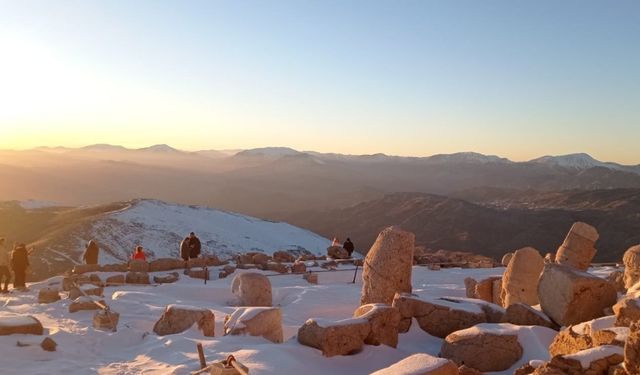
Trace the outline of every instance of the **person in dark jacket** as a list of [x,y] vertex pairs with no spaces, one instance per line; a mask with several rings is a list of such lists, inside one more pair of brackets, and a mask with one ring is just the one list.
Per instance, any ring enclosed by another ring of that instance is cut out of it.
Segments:
[[87,243],[85,251],[83,255],[83,259],[85,262],[85,264],[98,264],[99,247],[97,243],[93,240],[91,240]]
[[190,259],[196,258],[200,255],[201,251],[201,243],[198,237],[196,237],[195,233],[191,232],[188,238],[189,256]]
[[[11,280],[11,274],[10,267],[11,263],[10,254],[8,250],[5,245],[5,239],[0,237],[0,293],[7,293],[9,284]],[[4,280],[4,288],[2,288],[2,283]]]
[[348,252],[349,256],[350,257],[351,257],[354,250],[354,245],[350,239],[351,238],[347,238],[343,245],[343,248]]
[[11,259],[11,264],[14,274],[14,288],[26,288],[26,271],[29,265],[28,256],[28,252],[25,244],[16,244],[12,252]]

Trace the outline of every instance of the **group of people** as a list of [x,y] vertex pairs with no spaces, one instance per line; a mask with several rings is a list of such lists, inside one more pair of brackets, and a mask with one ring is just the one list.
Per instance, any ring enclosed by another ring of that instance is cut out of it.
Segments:
[[14,289],[26,288],[26,271],[30,264],[29,263],[28,257],[30,253],[25,244],[19,243],[15,244],[11,251],[7,248],[5,238],[0,238],[0,293],[8,293],[13,271],[13,285]]
[[[352,254],[355,249],[355,247],[353,243],[350,239],[351,238],[347,238],[345,242],[342,244],[342,248],[346,250],[347,251],[350,258],[352,257]],[[334,238],[331,246],[340,246],[340,243],[337,238]]]
[[[187,262],[189,259],[198,258],[201,252],[201,242],[194,232],[191,232],[188,236],[184,238],[180,244],[180,257]],[[99,250],[99,246],[94,240],[90,240],[87,244],[82,258],[85,264],[98,264]],[[138,260],[147,261],[147,255],[144,250],[143,246],[138,245],[130,256],[131,260]]]

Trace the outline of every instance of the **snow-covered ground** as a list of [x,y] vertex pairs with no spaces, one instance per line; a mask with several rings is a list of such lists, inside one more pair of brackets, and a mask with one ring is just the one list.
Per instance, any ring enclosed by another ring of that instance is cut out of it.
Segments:
[[331,241],[309,231],[281,222],[273,222],[234,213],[197,206],[185,206],[153,200],[138,200],[126,209],[106,215],[92,224],[88,234],[78,234],[79,248],[91,237],[107,250],[100,253],[100,263],[112,263],[128,259],[135,245],[142,245],[154,258],[171,257],[179,257],[179,243],[191,231],[195,232],[202,242],[204,253],[217,255],[225,259],[235,254],[258,251],[270,254],[278,250],[299,250],[304,249],[315,254],[324,254]]
[[[0,296],[0,314],[28,314],[37,317],[43,324],[48,333],[59,345],[57,352],[44,352],[38,344],[44,337],[24,335],[0,336],[0,373],[4,375],[21,374],[164,374],[186,375],[198,369],[197,342],[203,343],[207,360],[211,362],[225,359],[230,353],[249,368],[251,374],[318,374],[347,375],[368,374],[391,365],[415,353],[438,355],[443,340],[423,332],[415,322],[408,333],[400,335],[398,349],[385,346],[365,346],[363,351],[355,355],[326,358],[316,349],[300,345],[295,338],[298,328],[309,318],[337,320],[349,318],[358,306],[362,284],[360,276],[353,285],[353,266],[342,266],[343,271],[319,274],[319,285],[312,285],[303,280],[301,275],[281,275],[270,277],[273,288],[273,304],[282,308],[285,343],[275,344],[260,337],[240,336],[223,336],[223,324],[225,316],[235,311],[230,285],[234,275],[224,279],[211,280],[205,285],[203,281],[183,276],[174,284],[143,286],[129,285],[105,288],[105,300],[110,307],[121,314],[118,331],[114,333],[95,330],[92,326],[93,312],[84,311],[71,314],[67,311],[70,301],[66,299],[50,304],[37,304],[37,291],[53,282],[60,281],[60,277],[29,285],[30,291]],[[436,272],[416,265],[412,277],[414,292],[423,297],[465,297],[464,277],[472,277],[478,279],[501,275],[504,268],[480,269],[444,269]],[[206,338],[194,327],[184,333],[160,337],[153,333],[152,328],[166,306],[172,304],[186,305],[212,309],[216,319],[216,337]],[[535,343],[525,352],[525,356],[511,369],[493,374],[507,375],[528,360],[548,360],[548,353],[536,347],[542,345],[539,340],[550,340],[543,335],[531,341]],[[612,268],[591,269],[594,274],[604,276],[611,272]],[[17,347],[17,340],[35,345],[26,347]],[[101,273],[103,280],[112,273]],[[525,331],[521,332],[531,336],[534,332]],[[217,275],[217,270],[212,270],[212,275]]]
[[[285,343],[274,344],[260,337],[222,336],[224,317],[236,309],[228,304],[234,299],[229,288],[233,277],[209,281],[205,286],[202,280],[192,279],[182,275],[178,283],[155,286],[126,286],[105,288],[105,300],[110,307],[121,314],[118,332],[112,333],[94,330],[92,326],[92,312],[68,313],[69,300],[64,299],[51,304],[37,304],[37,290],[60,278],[30,285],[30,292],[0,296],[0,314],[13,313],[34,315],[43,323],[49,334],[59,345],[57,352],[45,352],[37,345],[26,347],[16,347],[17,340],[39,344],[43,337],[23,335],[0,336],[0,374],[187,374],[198,369],[196,342],[203,342],[208,361],[222,360],[231,353],[250,369],[250,374],[326,374],[341,375],[367,374],[391,365],[414,353],[438,354],[442,340],[429,335],[414,324],[409,333],[401,334],[398,348],[366,346],[362,352],[351,356],[324,358],[319,350],[300,345],[294,337],[299,327],[310,317],[338,320],[351,317],[360,302],[361,279],[352,285],[353,271],[319,273],[319,285],[312,285],[303,280],[301,275],[271,276],[274,304],[282,308]],[[182,334],[159,337],[152,332],[152,327],[168,304],[190,305],[212,309],[216,318],[216,338],[205,338],[195,327]],[[413,267],[413,290],[422,296],[465,296],[463,281],[465,277],[481,278],[502,274],[503,268],[430,271],[423,267]],[[110,274],[104,272],[103,279]]]

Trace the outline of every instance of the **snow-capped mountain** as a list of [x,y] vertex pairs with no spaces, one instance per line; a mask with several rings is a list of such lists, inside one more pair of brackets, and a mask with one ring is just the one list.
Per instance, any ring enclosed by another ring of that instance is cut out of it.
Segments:
[[446,163],[491,163],[513,163],[508,159],[504,158],[493,155],[485,155],[480,153],[472,152],[458,152],[460,153],[446,154],[439,154],[428,157],[426,159],[431,162]]
[[565,168],[583,170],[591,168],[598,167],[635,173],[640,174],[640,166],[629,166],[611,162],[602,162],[585,153],[576,153],[557,156],[544,156],[530,161],[530,163],[534,163],[543,164]]

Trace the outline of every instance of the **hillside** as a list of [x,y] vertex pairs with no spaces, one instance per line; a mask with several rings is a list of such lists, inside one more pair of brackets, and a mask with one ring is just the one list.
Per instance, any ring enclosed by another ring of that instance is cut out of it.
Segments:
[[[472,252],[500,259],[504,253],[526,246],[534,246],[543,253],[556,251],[574,221],[583,221],[594,225],[600,233],[595,261],[619,261],[627,248],[640,242],[640,190],[629,190],[583,191],[571,191],[543,193],[502,193],[495,192],[482,194],[486,203],[473,203],[460,199],[420,193],[400,193],[388,195],[381,199],[362,203],[347,208],[320,212],[307,212],[282,217],[290,222],[329,237],[337,236],[342,239],[349,235],[360,251],[367,251],[382,228],[391,225],[399,225],[415,233],[417,244],[435,250],[441,249]],[[508,197],[498,201],[499,196]],[[480,192],[474,196],[479,200]]]
[[267,221],[243,215],[197,206],[186,206],[151,200],[137,200],[83,208],[62,208],[50,207],[34,209],[26,209],[16,202],[6,203],[0,209],[0,224],[9,240],[26,242],[37,249],[32,258],[33,278],[40,279],[63,272],[79,262],[86,242],[90,239],[96,240],[101,246],[100,263],[112,263],[126,260],[135,246],[141,243],[153,258],[178,257],[180,241],[191,231],[196,232],[202,242],[204,253],[217,255],[224,259],[241,252],[256,251],[271,253],[277,250],[308,251],[316,254],[324,253],[330,241],[306,230],[284,223]]

